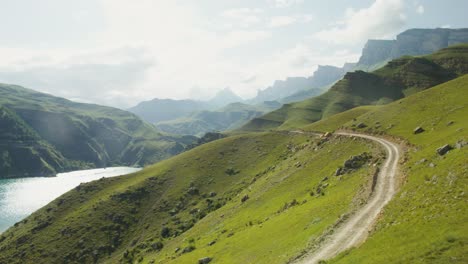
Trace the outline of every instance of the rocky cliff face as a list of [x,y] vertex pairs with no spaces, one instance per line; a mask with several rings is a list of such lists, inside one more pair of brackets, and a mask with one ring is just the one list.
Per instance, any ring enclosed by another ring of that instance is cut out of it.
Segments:
[[326,65],[325,66],[319,65],[317,70],[313,73],[315,74],[307,79],[309,79],[311,83],[311,87],[319,88],[322,87],[329,85],[335,82],[343,77],[347,70],[346,71],[345,67],[348,68],[353,64],[346,63],[344,67],[338,67]]
[[[285,80],[276,80],[273,85],[265,89],[258,92],[257,96],[250,101],[257,103],[265,101],[271,101],[278,100],[282,102],[288,102],[301,100],[318,94],[322,91],[320,88],[330,85],[342,78],[346,72],[351,70],[355,67],[355,63],[345,63],[343,67],[339,67],[327,65],[319,65],[316,71],[309,77],[290,77]],[[314,89],[317,91],[310,91]],[[295,99],[289,99],[290,97]]]
[[362,69],[367,69],[371,70],[392,59],[407,55],[415,56],[429,54],[441,49],[455,44],[464,43],[468,43],[468,29],[452,29],[438,28],[436,29],[410,29],[398,35],[395,40],[369,40],[366,44],[363,50],[362,55],[358,63],[357,68]]
[[368,66],[376,64],[380,62],[388,60],[391,56],[392,49],[395,43],[395,40],[369,40],[364,47],[358,65],[368,65]]

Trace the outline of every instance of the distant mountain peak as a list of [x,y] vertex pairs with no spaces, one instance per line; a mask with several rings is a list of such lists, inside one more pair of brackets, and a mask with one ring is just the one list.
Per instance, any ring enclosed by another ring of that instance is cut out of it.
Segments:
[[221,107],[235,102],[241,102],[244,100],[236,94],[228,87],[225,88],[217,92],[215,96],[211,99],[208,102],[213,105]]

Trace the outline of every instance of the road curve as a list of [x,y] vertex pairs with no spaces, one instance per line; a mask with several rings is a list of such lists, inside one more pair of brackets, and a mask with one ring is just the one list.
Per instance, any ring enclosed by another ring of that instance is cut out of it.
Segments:
[[317,263],[321,260],[325,260],[333,257],[343,251],[359,244],[367,238],[370,229],[371,229],[383,207],[391,200],[395,193],[395,186],[398,163],[400,156],[399,148],[394,143],[378,137],[368,135],[343,132],[339,132],[338,135],[359,137],[375,141],[384,146],[387,153],[387,157],[383,166],[378,174],[376,186],[367,204],[358,210],[333,233],[326,241],[323,245],[316,250],[307,254],[295,263],[306,264],[313,264]]

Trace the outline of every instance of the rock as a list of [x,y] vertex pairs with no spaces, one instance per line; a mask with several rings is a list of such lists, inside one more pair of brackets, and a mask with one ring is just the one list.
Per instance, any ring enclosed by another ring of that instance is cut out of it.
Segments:
[[455,147],[455,148],[460,149],[467,145],[468,145],[468,142],[467,142],[463,140],[460,140],[456,142]]
[[212,246],[213,245],[216,243],[216,240],[210,242],[209,241],[208,246]]
[[357,124],[357,128],[363,128],[367,127],[367,125],[361,122],[362,123]]
[[441,147],[436,150],[438,154],[442,156],[446,154],[449,151],[453,149],[453,147],[448,144],[445,145]]
[[199,259],[198,262],[200,264],[207,264],[211,262],[212,258],[210,257],[206,257]]
[[424,158],[420,160],[415,164],[421,164],[427,162],[427,159]]
[[336,169],[338,170],[335,171],[335,176],[339,176],[343,174],[343,169],[340,167]]
[[189,194],[192,195],[198,195],[199,193],[199,192],[198,188],[194,187],[190,187],[188,191]]
[[244,195],[241,199],[242,204],[243,203],[249,199],[249,196],[248,195]]
[[210,197],[214,197],[218,194],[215,192],[210,192],[209,195]]
[[187,246],[189,247],[185,247],[182,252],[182,254],[188,253],[193,251],[194,249],[195,251],[195,247],[193,246]]
[[365,152],[361,154],[356,156],[352,156],[347,160],[345,161],[343,166],[345,170],[350,169],[355,169],[359,168],[367,162],[367,160],[369,160],[371,156],[367,153]]
[[434,163],[430,163],[429,166],[429,167],[434,168],[436,165]]
[[160,233],[163,238],[167,238],[171,235],[171,231],[168,227],[164,227],[162,228]]
[[455,122],[453,121],[449,121],[447,124],[447,126],[453,125]]
[[326,133],[321,136],[326,138],[330,137],[332,134],[330,132],[326,132]]
[[417,127],[413,130],[413,134],[419,134],[425,131],[422,127]]

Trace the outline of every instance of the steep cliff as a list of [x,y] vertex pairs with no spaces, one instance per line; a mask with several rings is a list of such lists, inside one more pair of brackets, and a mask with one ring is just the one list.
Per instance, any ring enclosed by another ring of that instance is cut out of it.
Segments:
[[407,55],[414,56],[429,54],[452,45],[463,43],[468,43],[468,28],[458,29],[437,28],[435,29],[409,29],[396,36],[396,40],[369,40],[364,47],[361,57],[355,69],[368,70],[373,70],[382,66],[387,62],[392,59]]

